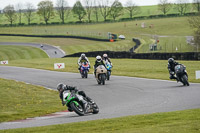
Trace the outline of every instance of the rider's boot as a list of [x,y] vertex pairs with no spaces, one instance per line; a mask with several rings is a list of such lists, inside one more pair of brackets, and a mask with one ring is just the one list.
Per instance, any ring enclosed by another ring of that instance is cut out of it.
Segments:
[[88,109],[88,101],[87,103],[84,99],[82,102],[83,102],[84,110],[86,113]]
[[94,104],[93,100],[89,97],[86,97],[86,98],[90,103]]

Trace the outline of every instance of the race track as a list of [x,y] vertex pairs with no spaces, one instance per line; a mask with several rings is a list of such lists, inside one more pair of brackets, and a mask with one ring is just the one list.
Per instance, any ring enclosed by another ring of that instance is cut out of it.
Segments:
[[[125,116],[132,115],[144,114],[148,114],[158,112],[165,112],[197,108],[200,108],[200,84],[192,84],[188,87],[182,86],[182,84],[180,83],[169,81],[148,79],[138,78],[119,76],[111,76],[111,81],[106,81],[106,85],[98,85],[93,75],[89,75],[89,79],[82,79],[78,73],[57,72],[44,70],[25,68],[5,66],[0,66],[0,78],[12,79],[46,87],[48,88],[55,89],[57,84],[61,82],[70,85],[75,85],[80,89],[85,91],[87,95],[91,97],[98,104],[100,108],[99,114],[93,115],[89,115],[81,117],[74,113],[66,113],[66,115],[59,115],[55,117],[50,117],[33,119],[25,120],[26,121],[8,122],[0,123],[0,129],[8,129],[41,126],[66,123],[92,120]],[[62,106],[60,102],[59,104]]]

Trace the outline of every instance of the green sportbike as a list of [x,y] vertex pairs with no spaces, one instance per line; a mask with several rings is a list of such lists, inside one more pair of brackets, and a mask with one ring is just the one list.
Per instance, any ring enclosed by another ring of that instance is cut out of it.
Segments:
[[84,97],[76,92],[77,91],[72,90],[67,92],[63,95],[65,104],[67,106],[69,111],[73,111],[77,113],[80,116],[82,116],[89,113],[97,114],[99,111],[99,109],[96,103],[90,100],[88,100]]

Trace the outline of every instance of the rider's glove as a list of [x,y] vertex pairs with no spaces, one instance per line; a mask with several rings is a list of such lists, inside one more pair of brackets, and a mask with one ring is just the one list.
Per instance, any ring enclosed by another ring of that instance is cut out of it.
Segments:
[[171,70],[170,74],[174,75],[174,72],[172,71]]
[[63,107],[66,103],[65,101],[62,101],[62,102]]

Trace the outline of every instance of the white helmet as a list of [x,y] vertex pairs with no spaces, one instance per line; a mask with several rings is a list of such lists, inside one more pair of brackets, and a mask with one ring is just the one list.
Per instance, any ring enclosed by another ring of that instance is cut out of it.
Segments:
[[107,54],[103,54],[103,57],[106,58],[109,56]]
[[102,59],[101,56],[98,55],[96,58],[97,60],[97,62],[101,62]]
[[81,58],[85,58],[86,56],[83,52],[81,55]]

